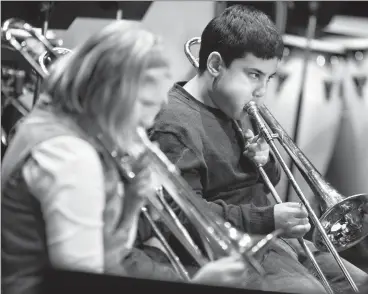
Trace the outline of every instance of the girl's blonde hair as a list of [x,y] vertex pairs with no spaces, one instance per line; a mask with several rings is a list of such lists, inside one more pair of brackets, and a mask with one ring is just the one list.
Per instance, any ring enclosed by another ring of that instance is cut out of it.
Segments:
[[104,130],[109,132],[111,136],[115,136],[121,132],[121,126],[129,123],[130,116],[138,93],[144,71],[150,67],[167,63],[162,52],[161,43],[157,36],[144,29],[138,23],[126,21],[115,21],[92,36],[85,42],[70,53],[56,61],[51,68],[49,77],[45,80],[44,89],[50,96],[54,106],[71,115],[86,115],[98,122]]

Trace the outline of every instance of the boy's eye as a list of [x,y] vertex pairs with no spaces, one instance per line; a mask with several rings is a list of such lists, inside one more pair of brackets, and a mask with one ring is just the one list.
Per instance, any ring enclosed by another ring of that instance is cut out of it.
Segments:
[[249,76],[254,79],[259,79],[260,78],[260,74],[256,73],[249,73]]

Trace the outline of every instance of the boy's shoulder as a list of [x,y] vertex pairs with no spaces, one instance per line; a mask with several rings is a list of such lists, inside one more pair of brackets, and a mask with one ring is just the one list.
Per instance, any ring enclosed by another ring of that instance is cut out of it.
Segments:
[[200,114],[197,106],[191,97],[176,83],[171,89],[168,94],[168,102],[162,109],[158,115],[156,119],[156,124],[167,124],[167,123],[175,125],[185,125],[194,123],[196,120],[200,119]]

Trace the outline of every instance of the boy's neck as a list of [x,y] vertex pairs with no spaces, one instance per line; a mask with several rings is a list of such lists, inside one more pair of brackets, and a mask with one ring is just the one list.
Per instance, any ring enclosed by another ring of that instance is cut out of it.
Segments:
[[209,78],[206,74],[202,74],[201,76],[197,75],[190,80],[185,84],[183,88],[190,94],[198,101],[210,107],[214,108],[218,108],[214,103],[210,95],[211,87],[209,86],[211,82]]

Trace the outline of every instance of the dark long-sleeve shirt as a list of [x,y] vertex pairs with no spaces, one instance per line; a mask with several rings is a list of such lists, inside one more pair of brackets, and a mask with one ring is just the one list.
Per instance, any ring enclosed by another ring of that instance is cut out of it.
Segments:
[[[181,171],[183,177],[190,185],[198,196],[203,198],[209,207],[235,226],[248,233],[263,234],[271,232],[274,228],[273,206],[267,200],[265,187],[254,164],[242,154],[244,150],[244,141],[241,134],[233,121],[227,117],[220,110],[209,107],[199,102],[181,87],[186,83],[176,83],[169,93],[169,103],[159,114],[155,124],[151,131],[151,139],[158,142],[160,147],[167,156]],[[272,155],[269,161],[264,167],[274,185],[279,182],[280,176],[280,171]],[[251,129],[256,131],[250,122],[241,121],[242,130]],[[173,204],[182,222],[188,226],[190,222]]]

